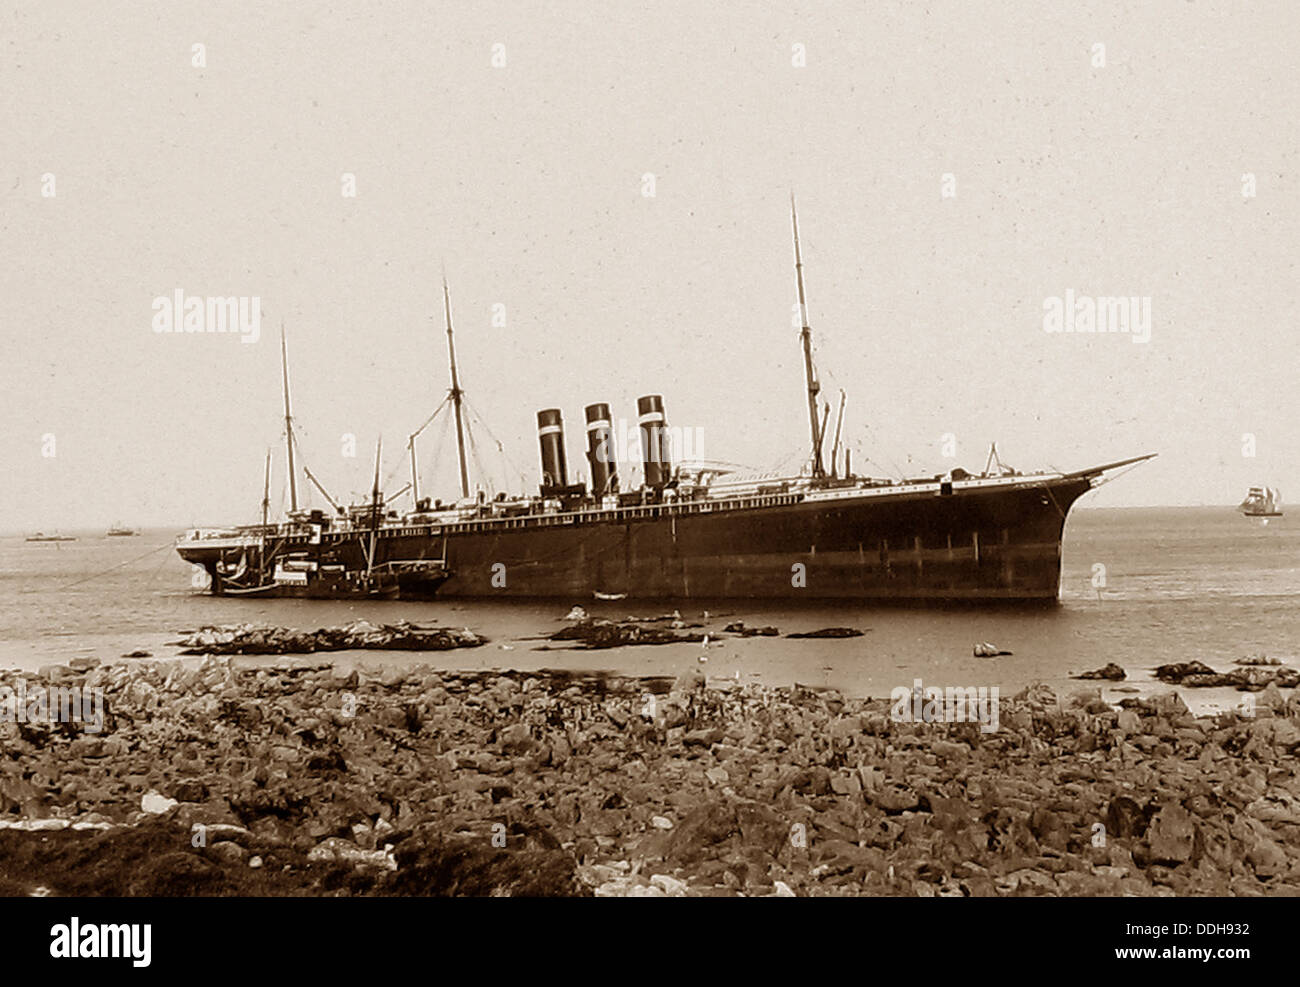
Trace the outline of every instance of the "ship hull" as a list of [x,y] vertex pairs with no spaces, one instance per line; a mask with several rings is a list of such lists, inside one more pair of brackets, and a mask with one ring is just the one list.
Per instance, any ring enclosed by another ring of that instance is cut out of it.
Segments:
[[[651,508],[626,516],[576,513],[536,521],[473,523],[385,530],[375,546],[379,562],[443,558],[450,574],[437,588],[436,597],[533,597],[575,599],[622,595],[634,599],[689,599],[856,600],[904,603],[957,601],[1053,603],[1058,599],[1063,528],[1070,506],[1092,485],[1086,477],[1061,477],[1039,482],[972,488],[944,494],[932,487],[877,496],[845,495],[843,499],[788,498],[788,503],[691,510],[688,506]],[[362,536],[325,537],[331,551],[351,567],[365,565]],[[180,555],[213,571],[215,555],[201,545],[179,547]]]

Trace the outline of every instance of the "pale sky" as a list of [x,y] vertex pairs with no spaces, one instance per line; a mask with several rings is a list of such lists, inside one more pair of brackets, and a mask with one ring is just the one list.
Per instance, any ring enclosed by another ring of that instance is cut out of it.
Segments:
[[[1016,468],[1077,468],[1152,451],[1161,457],[1087,498],[1093,506],[1236,503],[1257,482],[1300,493],[1297,303],[1296,44],[1300,4],[1280,2],[1017,3],[964,0],[792,6],[764,3],[234,3],[41,2],[0,11],[0,394],[0,530],[255,521],[266,447],[275,450],[275,504],[284,487],[278,325],[286,323],[303,459],[338,498],[369,490],[375,439],[382,434],[389,491],[407,482],[406,440],[447,391],[439,272],[448,271],[465,390],[530,486],[537,482],[536,410],[564,409],[571,469],[582,470],[582,406],[600,400],[631,421],[639,394],[663,393],[669,424],[702,430],[703,456],[765,467],[799,458],[807,437],[787,197],[798,196],[810,314],[827,398],[848,391],[844,431],[858,470],[883,475],[982,467],[990,439]],[[153,299],[175,293],[261,298],[261,339],[153,332]],[[1151,298],[1151,339],[1045,333],[1044,300],[1067,294]],[[454,496],[453,446],[433,465],[434,429],[421,447],[423,492]],[[356,175],[356,197],[342,195],[344,173]]]

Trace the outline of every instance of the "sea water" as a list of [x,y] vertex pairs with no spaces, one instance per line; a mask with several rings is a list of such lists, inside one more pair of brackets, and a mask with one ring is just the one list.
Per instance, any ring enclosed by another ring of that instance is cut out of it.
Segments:
[[[341,653],[317,658],[365,664],[426,662],[449,668],[606,669],[623,673],[676,675],[690,668],[733,680],[839,688],[853,695],[887,696],[901,685],[998,687],[1004,697],[1035,681],[1073,689],[1070,674],[1115,662],[1128,671],[1126,683],[1099,683],[1112,701],[1130,689],[1151,692],[1154,665],[1196,659],[1226,670],[1235,658],[1262,652],[1296,665],[1300,646],[1300,526],[1282,518],[1265,525],[1225,508],[1075,509],[1066,525],[1059,606],[1029,609],[1012,607],[902,608],[806,602],[694,601],[486,600],[442,602],[213,599],[191,585],[191,568],[170,548],[178,530],[147,530],[135,538],[82,532],[76,542],[28,543],[21,537],[0,538],[0,667],[31,669],[90,655],[106,662],[140,649],[159,657],[175,657],[180,632],[209,624],[250,622],[311,629],[364,618],[373,622],[408,620],[468,627],[491,640],[482,648],[427,654],[400,652]],[[686,623],[705,623],[712,633],[731,620],[778,627],[782,635],[830,626],[859,627],[865,635],[850,639],[714,638],[707,649],[695,643],[585,651],[540,639],[558,629],[574,604],[599,617],[654,616],[677,608]],[[1240,698],[1229,690],[1196,691],[1200,707],[1230,707]],[[987,640],[1012,655],[976,659],[971,647]]]

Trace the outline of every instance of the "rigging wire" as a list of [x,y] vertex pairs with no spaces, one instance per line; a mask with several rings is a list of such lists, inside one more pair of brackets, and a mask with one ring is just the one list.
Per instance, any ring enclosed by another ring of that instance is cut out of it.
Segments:
[[506,469],[506,476],[522,475],[522,472],[506,451],[504,443],[494,434],[477,408],[466,399],[463,399],[465,405],[474,420],[483,430],[496,447],[502,458]]

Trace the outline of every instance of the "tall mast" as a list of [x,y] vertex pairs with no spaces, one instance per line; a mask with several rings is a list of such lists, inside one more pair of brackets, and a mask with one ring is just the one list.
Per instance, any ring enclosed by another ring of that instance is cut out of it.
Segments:
[[459,386],[454,347],[454,343],[448,287],[444,270],[443,278],[444,300],[450,367],[451,385],[449,393],[454,405],[462,496],[467,499],[469,495],[462,410],[462,400],[463,392]]
[[798,295],[801,323],[801,340],[804,358],[812,453],[812,475],[817,478],[824,475],[821,453],[822,440],[817,411],[817,397],[821,387],[816,378],[812,358],[811,330],[808,321],[794,195],[791,193],[791,206]]
[[284,326],[281,322],[281,333],[283,394],[285,417],[287,452],[287,461],[291,501],[291,510],[296,512],[298,508],[296,492],[296,472],[294,462],[294,439],[291,413],[289,379],[287,365],[287,353]]

